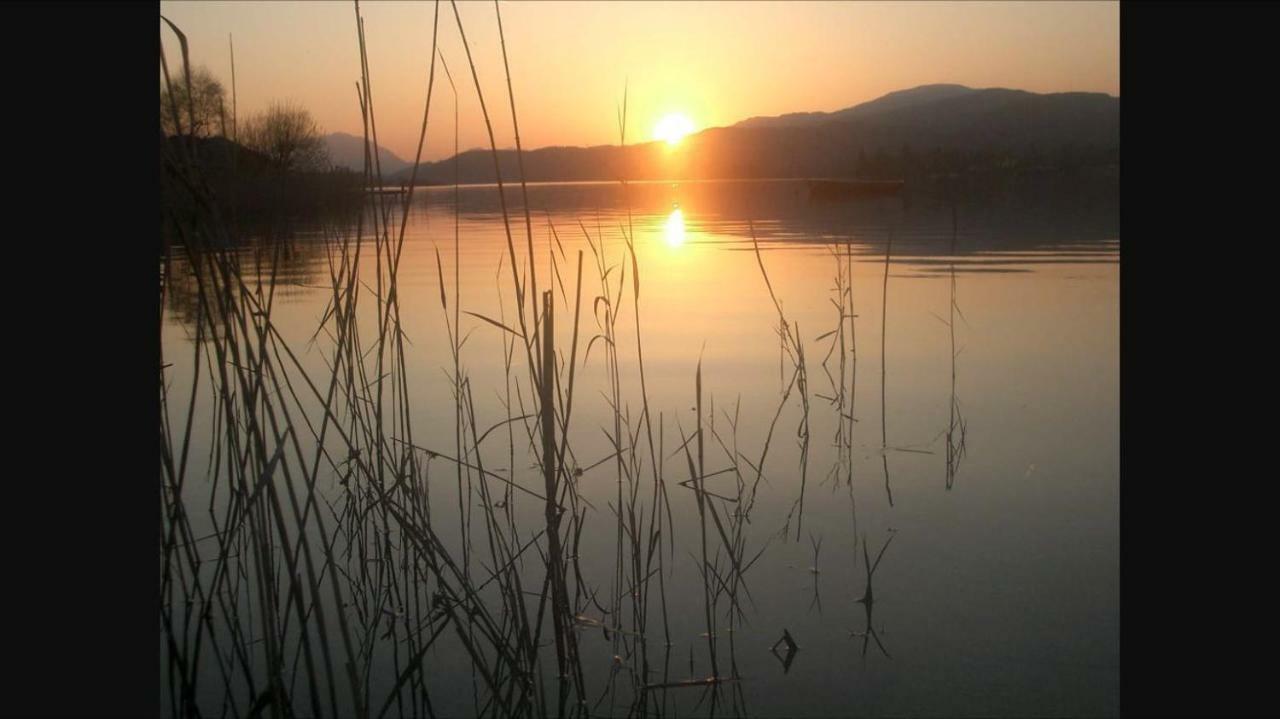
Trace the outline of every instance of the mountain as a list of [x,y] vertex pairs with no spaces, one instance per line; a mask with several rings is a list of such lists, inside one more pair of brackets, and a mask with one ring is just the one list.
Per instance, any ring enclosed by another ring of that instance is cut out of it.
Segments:
[[[1016,171],[1042,171],[1119,165],[1119,98],[1100,93],[1061,93],[1041,94],[1003,88],[975,89],[957,85],[929,85],[888,94],[866,103],[831,113],[797,113],[770,118],[754,118],[730,127],[711,128],[687,137],[674,150],[659,141],[638,145],[583,148],[553,147],[523,153],[527,181],[646,179],[735,179],[805,177],[851,177],[919,179],[948,175]],[[494,182],[492,158],[488,150],[471,150],[456,157],[458,175],[462,183]],[[455,158],[419,165],[419,181],[444,184],[453,183]],[[498,152],[503,180],[518,179],[515,151]],[[407,180],[408,168],[391,178],[395,183]]]
[[[333,166],[363,172],[365,157],[365,138],[339,132],[325,135],[322,139],[328,151]],[[385,148],[378,146],[378,159],[384,179],[396,174],[412,165]]]
[[753,117],[738,123],[734,127],[795,127],[812,126],[835,120],[844,120],[868,117],[885,112],[925,105],[929,103],[980,91],[960,85],[952,84],[933,84],[890,93],[874,100],[831,113],[815,112],[792,113],[774,117]]

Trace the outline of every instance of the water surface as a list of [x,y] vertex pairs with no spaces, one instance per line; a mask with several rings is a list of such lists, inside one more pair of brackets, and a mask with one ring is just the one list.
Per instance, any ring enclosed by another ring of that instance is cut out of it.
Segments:
[[[615,337],[623,411],[637,433],[642,404],[635,334],[638,310],[648,400],[674,521],[665,579],[666,629],[655,599],[645,633],[650,684],[711,675],[699,561],[699,516],[680,439],[697,429],[695,376],[701,363],[708,491],[734,494],[734,464],[750,478],[774,419],[776,424],[745,540],[750,566],[730,646],[726,598],[719,598],[717,661],[737,668],[733,689],[671,688],[650,701],[648,713],[777,716],[1026,715],[1112,715],[1118,713],[1119,621],[1119,239],[1114,196],[1103,193],[992,195],[950,203],[919,196],[833,204],[812,204],[803,182],[548,184],[527,188],[536,285],[555,292],[557,345],[568,363],[579,253],[583,256],[581,314],[570,444],[580,495],[589,505],[579,559],[583,576],[605,596],[614,590],[618,469],[612,461],[610,383],[597,296],[621,294]],[[447,320],[460,306],[461,357],[481,431],[505,418],[514,387],[504,369],[504,332],[477,315],[515,325],[508,229],[524,276],[528,241],[520,189],[508,186],[509,224],[493,187],[418,189],[410,209],[398,279],[414,444],[451,455],[456,435]],[[271,319],[312,375],[326,377],[326,336],[316,333],[327,313],[330,252],[305,222],[291,239],[277,285]],[[161,342],[173,406],[184,407],[190,392],[196,304],[179,254],[172,264]],[[599,714],[628,714],[638,657],[586,624],[579,633],[584,671]],[[475,714],[474,677],[455,640],[432,649],[431,705],[441,717]],[[494,432],[483,444],[485,466],[535,490],[542,482],[519,423]],[[779,343],[779,320],[760,263],[792,331],[803,340],[807,386],[782,400],[795,369]],[[441,508],[459,505],[455,468],[437,459],[430,464],[432,502]],[[210,453],[209,399],[197,395],[191,457]],[[874,613],[866,612],[863,541],[873,559],[891,538],[874,575]],[[540,527],[542,506],[516,492],[516,517],[530,530]],[[847,273],[853,319],[840,342],[839,274]],[[462,546],[457,511],[440,517],[437,533]],[[770,650],[786,631],[800,647],[789,660]],[[334,472],[320,492],[336,498],[341,491]],[[371,289],[378,275],[370,253],[363,261]],[[583,602],[581,615],[606,620],[595,605]],[[389,665],[374,683],[395,684]],[[377,322],[372,294],[363,320]],[[623,237],[634,236],[634,266]],[[650,476],[647,445],[640,477]],[[608,271],[603,290],[597,257]],[[639,303],[632,294],[638,266]]]

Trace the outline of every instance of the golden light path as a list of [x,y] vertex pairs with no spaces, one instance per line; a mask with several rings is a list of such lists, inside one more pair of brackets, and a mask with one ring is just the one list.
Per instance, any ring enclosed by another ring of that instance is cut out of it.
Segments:
[[653,135],[655,139],[666,141],[670,147],[678,144],[684,137],[693,131],[694,125],[688,117],[680,113],[669,113],[661,118],[655,126]]
[[668,216],[664,224],[664,237],[667,245],[673,248],[683,246],[685,239],[685,227],[682,209],[676,206]]

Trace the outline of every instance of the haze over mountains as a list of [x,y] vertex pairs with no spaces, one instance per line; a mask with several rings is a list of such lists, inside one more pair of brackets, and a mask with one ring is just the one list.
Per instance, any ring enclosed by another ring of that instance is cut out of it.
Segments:
[[[346,133],[337,132],[326,135],[322,138],[329,153],[331,163],[335,166],[359,172],[363,170],[365,159],[365,142],[363,138]],[[378,156],[383,176],[388,177],[408,168],[411,164],[386,148],[379,146]]]
[[[1032,168],[1116,165],[1119,151],[1119,98],[1100,93],[1077,92],[1042,94],[1001,88],[975,89],[953,84],[935,84],[903,90],[836,112],[801,112],[772,117],[754,117],[728,127],[710,128],[689,136],[673,148],[659,141],[627,146],[551,147],[524,151],[524,168],[527,181],[784,178],[789,177],[896,177],[945,174],[980,169],[1017,167]],[[493,158],[488,148],[463,151],[456,159],[458,180],[464,183],[494,182]],[[335,163],[355,169],[363,167],[362,138],[338,133],[327,137]],[[419,165],[419,183],[450,184],[455,180],[455,157]],[[380,153],[383,177],[390,183],[408,182],[410,164],[384,149]],[[518,179],[516,153],[511,149],[498,151],[504,182]]]

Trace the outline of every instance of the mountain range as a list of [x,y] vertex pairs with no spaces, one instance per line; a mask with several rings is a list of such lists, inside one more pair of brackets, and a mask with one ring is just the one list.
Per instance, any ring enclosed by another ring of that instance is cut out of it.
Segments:
[[[365,159],[365,138],[341,132],[327,134],[322,138],[329,155],[330,162],[336,167],[359,172],[363,170]],[[383,176],[389,177],[408,168],[411,164],[386,148],[379,146],[377,154]]]
[[[976,89],[954,84],[934,84],[898,91],[858,105],[833,112],[800,112],[771,117],[754,117],[728,127],[711,128],[687,136],[674,149],[659,141],[626,146],[552,147],[524,151],[525,178],[529,181],[788,178],[793,177],[913,177],[1007,168],[1050,168],[1119,165],[1119,98],[1101,93],[1070,92],[1042,94],[1003,88]],[[423,184],[452,184],[456,173],[461,183],[487,183],[495,180],[491,150],[478,148],[441,161],[420,163],[418,177]],[[334,162],[357,170],[363,165],[362,139],[339,133],[326,137]],[[411,165],[382,148],[382,175],[391,183],[407,183]],[[518,180],[516,152],[508,149],[498,151],[503,181]]]
[[826,122],[857,119],[909,108],[914,108],[955,97],[981,92],[958,84],[933,84],[890,93],[874,100],[834,112],[810,112],[792,113],[771,117],[752,117],[733,126],[750,128],[765,127],[804,127],[820,125]]

